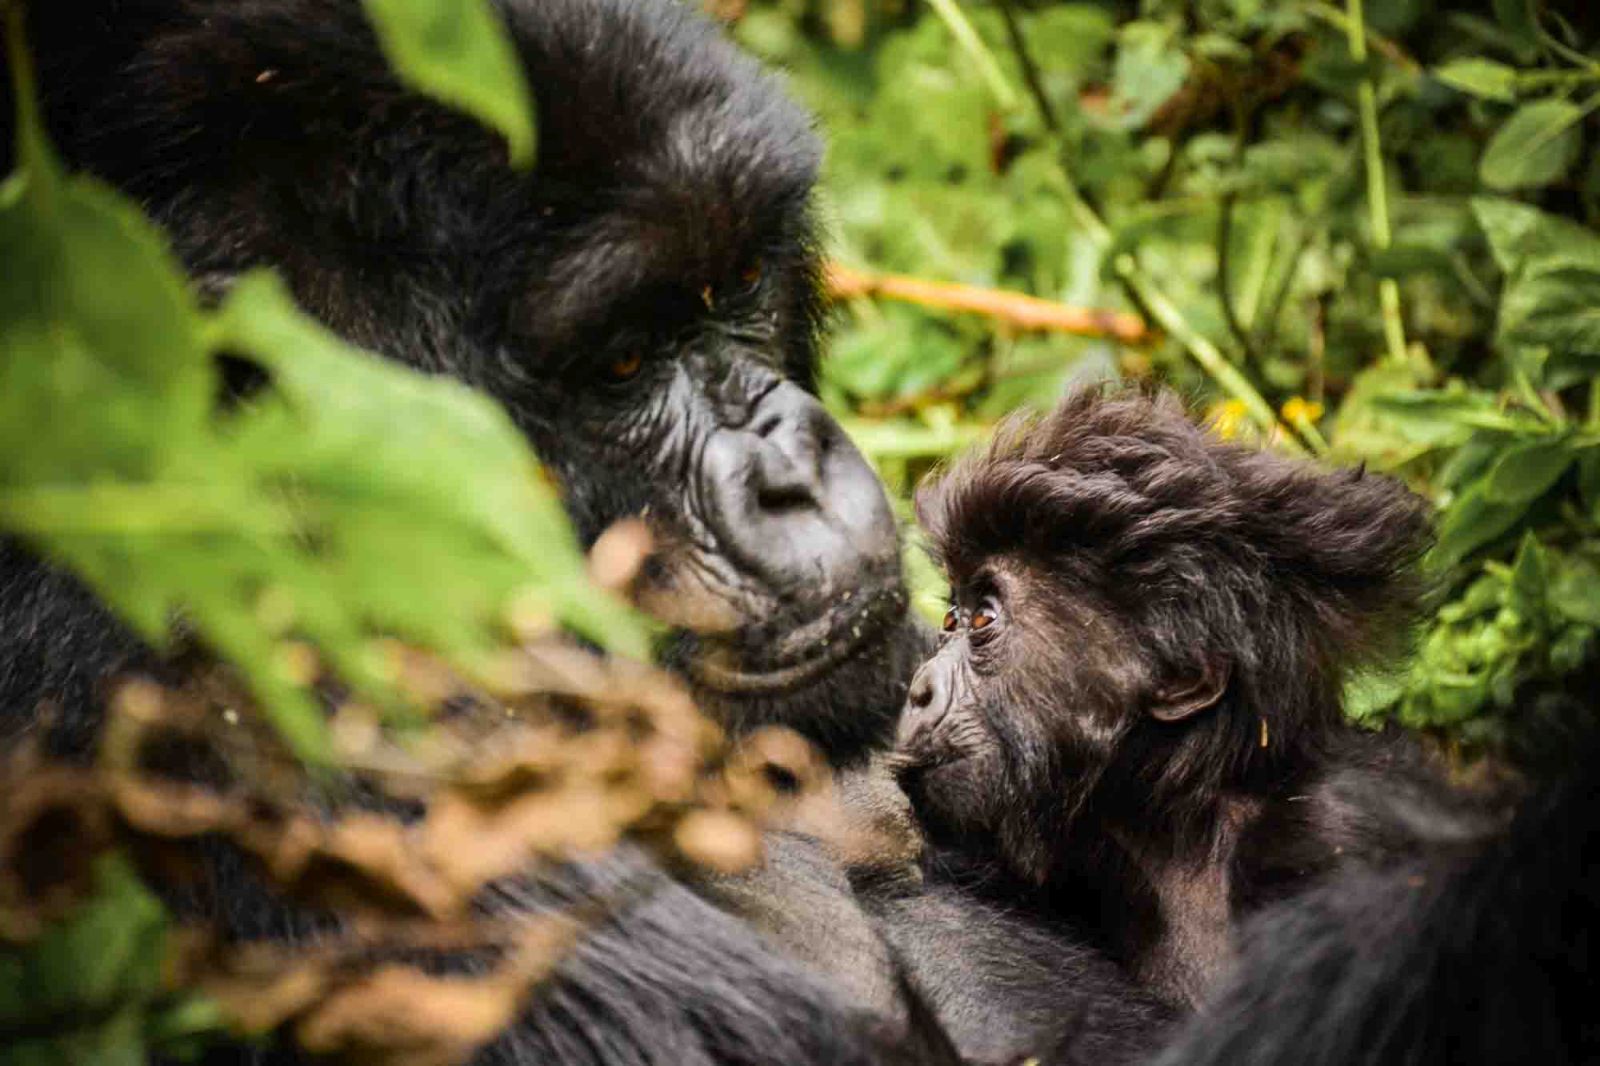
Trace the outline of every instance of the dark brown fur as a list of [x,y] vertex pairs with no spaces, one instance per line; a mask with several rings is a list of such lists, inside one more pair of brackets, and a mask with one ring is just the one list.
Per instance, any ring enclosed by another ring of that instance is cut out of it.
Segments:
[[1237,915],[1357,856],[1386,861],[1413,848],[1405,822],[1388,803],[1397,793],[1449,799],[1410,743],[1347,725],[1340,695],[1352,669],[1377,666],[1400,647],[1424,592],[1417,563],[1430,542],[1429,508],[1396,481],[1355,471],[1332,470],[1219,440],[1187,419],[1174,396],[1098,388],[1077,392],[1045,420],[1006,426],[989,448],[962,461],[919,494],[918,512],[953,583],[954,629],[915,681],[900,736],[901,777],[932,837],[966,856],[982,855],[1056,911],[1076,911],[1102,928],[1112,949],[1142,979],[1176,1002],[1197,1001],[1227,956]]

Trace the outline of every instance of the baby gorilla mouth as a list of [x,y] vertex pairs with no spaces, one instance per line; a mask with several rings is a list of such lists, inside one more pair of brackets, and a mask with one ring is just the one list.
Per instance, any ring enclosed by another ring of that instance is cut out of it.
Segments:
[[823,679],[903,620],[907,603],[904,590],[897,584],[869,592],[842,592],[838,602],[810,621],[784,627],[776,635],[742,634],[736,639],[692,635],[686,637],[685,664],[692,681],[721,694],[732,695],[785,693],[802,688]]

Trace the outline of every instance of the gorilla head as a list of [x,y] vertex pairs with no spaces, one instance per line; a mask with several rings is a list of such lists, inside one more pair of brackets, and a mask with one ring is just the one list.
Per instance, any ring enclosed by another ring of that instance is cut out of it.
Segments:
[[277,266],[307,309],[349,339],[425,371],[456,375],[505,403],[545,461],[586,541],[623,516],[644,516],[659,548],[641,576],[641,600],[676,628],[665,655],[697,684],[705,706],[735,726],[778,720],[801,728],[839,760],[888,735],[921,640],[906,619],[893,517],[870,468],[811,394],[819,318],[818,264],[809,204],[819,153],[805,114],[688,6],[661,0],[508,0],[501,6],[538,102],[540,147],[534,171],[512,170],[497,138],[468,118],[407,91],[390,72],[356,0],[130,0],[112,5],[64,0],[29,5],[50,129],[69,161],[132,193],[167,230],[186,266],[211,293],[253,265]]
[[1340,689],[1349,666],[1389,648],[1418,604],[1415,563],[1431,539],[1428,507],[1397,482],[1356,471],[1333,471],[1217,440],[1186,419],[1175,397],[1089,389],[1068,398],[1046,421],[1004,429],[987,452],[970,457],[918,496],[918,511],[950,576],[953,602],[940,650],[916,675],[901,728],[900,773],[920,817],[934,834],[994,850],[1016,876],[1042,883],[1100,845],[1170,854],[1212,854],[1217,835],[1237,822],[1222,805],[1242,797],[1246,809],[1287,794],[1311,769],[1326,766],[1343,724]]

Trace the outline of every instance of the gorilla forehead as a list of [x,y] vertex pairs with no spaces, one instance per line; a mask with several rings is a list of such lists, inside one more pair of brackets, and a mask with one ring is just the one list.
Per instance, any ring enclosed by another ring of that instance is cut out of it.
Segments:
[[821,154],[807,116],[709,21],[674,0],[506,0],[499,4],[537,103],[540,156],[531,173],[510,170],[499,137],[467,116],[408,91],[391,72],[357,0],[132,0],[118,5],[61,0],[29,7],[52,131],[70,161],[132,192],[166,228],[192,272],[225,275],[262,261],[280,265],[310,308],[358,340],[369,341],[351,301],[317,293],[358,269],[370,281],[392,281],[403,304],[417,288],[474,292],[482,308],[532,307],[519,332],[543,349],[572,344],[588,321],[607,318],[612,303],[660,282],[700,285],[728,278],[762,256],[810,252],[806,205]]

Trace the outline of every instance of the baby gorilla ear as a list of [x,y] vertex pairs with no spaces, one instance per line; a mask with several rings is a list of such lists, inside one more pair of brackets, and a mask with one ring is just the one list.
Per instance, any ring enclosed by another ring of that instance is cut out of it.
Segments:
[[1151,718],[1164,722],[1182,721],[1215,705],[1225,693],[1231,673],[1231,664],[1225,659],[1207,658],[1197,672],[1160,688],[1146,710]]

